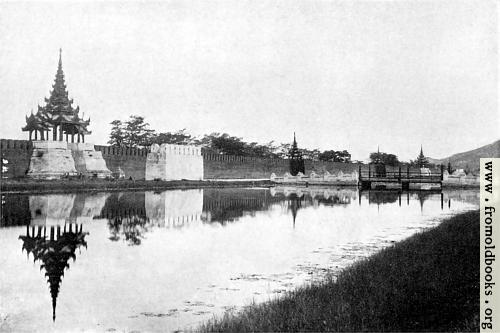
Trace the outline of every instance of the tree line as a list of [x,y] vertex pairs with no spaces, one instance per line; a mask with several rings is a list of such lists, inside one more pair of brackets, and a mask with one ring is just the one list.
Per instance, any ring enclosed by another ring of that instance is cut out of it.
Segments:
[[[270,158],[288,158],[288,153],[291,147],[291,143],[282,143],[278,144],[273,141],[264,144],[260,144],[256,142],[246,142],[242,138],[231,135],[227,133],[220,133],[216,132],[199,137],[195,137],[190,134],[184,129],[173,132],[158,132],[150,128],[150,124],[146,122],[144,117],[136,115],[131,115],[127,121],[115,120],[111,122],[112,127],[109,138],[108,144],[119,147],[128,147],[145,148],[155,143],[160,144],[164,143],[181,145],[190,144],[201,146],[205,152],[216,154],[220,154]],[[317,161],[351,162],[351,154],[345,150],[340,151],[330,150],[321,151],[316,149],[299,148],[304,158]]]
[[[127,147],[146,148],[155,143],[159,145],[163,143],[185,145],[190,144],[200,146],[208,153],[230,155],[270,158],[288,158],[288,153],[292,147],[292,143],[277,143],[273,141],[263,144],[255,142],[246,142],[241,138],[225,133],[215,132],[198,137],[193,136],[184,129],[173,132],[158,132],[150,128],[150,124],[146,122],[144,117],[132,114],[127,121],[115,120],[111,122],[112,127],[108,144],[119,147]],[[299,148],[304,159],[316,161],[330,161],[347,163],[351,162],[351,154],[346,150],[326,150]],[[380,162],[390,166],[408,165],[413,166],[424,165],[434,167],[423,155],[407,162],[401,162],[396,155],[377,151],[369,154],[370,163]],[[450,165],[448,169],[452,170]]]

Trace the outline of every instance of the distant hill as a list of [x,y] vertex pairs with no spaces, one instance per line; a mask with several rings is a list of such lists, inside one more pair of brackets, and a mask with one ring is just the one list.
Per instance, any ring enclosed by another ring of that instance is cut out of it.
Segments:
[[471,171],[475,171],[479,170],[479,158],[484,157],[500,157],[500,140],[499,140],[491,144],[472,150],[466,152],[458,153],[442,159],[438,159],[428,158],[430,163],[447,165],[449,160],[453,169],[470,169]]

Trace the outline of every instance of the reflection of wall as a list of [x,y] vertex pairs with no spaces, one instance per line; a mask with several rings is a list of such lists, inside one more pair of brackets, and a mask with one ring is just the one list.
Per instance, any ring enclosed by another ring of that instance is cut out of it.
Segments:
[[105,200],[105,204],[101,211],[100,218],[112,219],[116,217],[122,218],[127,217],[135,216],[142,217],[146,217],[145,204],[145,196],[144,192],[114,192],[109,195]]
[[35,195],[29,197],[29,204],[31,215],[31,225],[53,225],[64,224],[69,218],[73,207],[76,194],[61,194],[59,195]]
[[348,188],[315,187],[308,187],[286,186],[277,186],[270,189],[271,196],[278,196],[283,195],[287,197],[293,194],[299,197],[306,196],[310,197],[314,199],[318,199],[321,203],[328,204],[328,203],[335,204],[347,204],[351,202],[351,200],[356,200],[357,196],[357,190]]
[[394,203],[400,200],[401,194],[400,192],[394,191],[379,191],[373,190],[367,192],[369,203],[374,204],[383,204]]
[[94,217],[99,215],[107,197],[110,194],[102,193],[96,194],[83,194],[37,195],[29,196],[29,209],[31,216],[31,225],[60,225],[66,223],[79,223],[90,222]]
[[463,202],[475,204],[479,204],[480,197],[480,193],[479,191],[474,189],[472,190],[466,190],[462,189],[460,190],[449,190],[443,191],[444,199],[446,200],[450,200]]
[[30,223],[31,217],[29,205],[29,196],[25,195],[8,194],[1,196],[1,216],[0,227],[7,227],[12,226],[27,225]]
[[93,194],[78,194],[76,195],[72,211],[71,210],[70,218],[71,222],[79,224],[92,221],[96,217],[100,215],[103,208],[105,204],[106,198],[111,194],[107,193],[97,193]]
[[244,215],[245,212],[266,211],[272,203],[285,200],[282,198],[274,198],[270,196],[267,189],[233,189],[227,188],[225,189],[205,189],[203,195],[203,217],[205,222],[223,222],[232,221]]
[[162,227],[176,227],[201,221],[201,216],[203,204],[203,189],[194,189],[196,190],[174,191],[167,191],[159,193],[149,192],[145,192],[145,204],[146,214],[152,224]]

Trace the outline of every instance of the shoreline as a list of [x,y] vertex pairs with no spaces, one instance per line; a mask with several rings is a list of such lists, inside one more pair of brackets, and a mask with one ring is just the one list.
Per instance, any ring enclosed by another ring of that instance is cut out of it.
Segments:
[[[0,180],[0,193],[7,193],[11,194],[20,193],[65,193],[77,191],[84,192],[107,191],[125,191],[184,189],[210,188],[245,187],[263,187],[288,186],[305,187],[313,188],[321,185],[318,184],[310,184],[278,183],[265,179],[210,179],[197,181],[193,180],[156,181],[136,180],[115,180],[93,179],[74,179],[52,180],[22,179],[6,179]],[[479,187],[474,185],[456,184],[443,184],[442,189],[479,189]],[[332,183],[321,186],[358,188],[358,184]]]
[[272,181],[259,179],[257,180],[203,180],[199,181],[187,180],[163,181],[127,180],[110,180],[94,179],[72,180],[36,180],[32,179],[12,180],[2,180],[0,184],[0,192],[12,194],[35,193],[39,194],[46,193],[51,193],[88,192],[115,191],[130,191],[153,190],[187,189],[206,188],[245,187],[273,187]]
[[479,210],[473,210],[443,219],[439,225],[414,235],[344,269],[336,277],[328,276],[320,283],[298,287],[285,295],[263,303],[251,304],[236,312],[228,312],[198,326],[195,330],[203,332],[306,331],[478,331],[479,325]]

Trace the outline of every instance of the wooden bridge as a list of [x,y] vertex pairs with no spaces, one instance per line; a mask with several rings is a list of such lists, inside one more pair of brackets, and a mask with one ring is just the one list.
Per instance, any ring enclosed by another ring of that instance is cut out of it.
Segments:
[[432,190],[441,189],[443,178],[443,167],[438,171],[430,169],[425,169],[411,170],[410,167],[402,168],[401,166],[396,170],[386,171],[385,166],[377,165],[368,165],[368,168],[363,168],[359,165],[359,180],[358,184],[363,189],[398,189],[407,190],[411,189],[424,190]]

